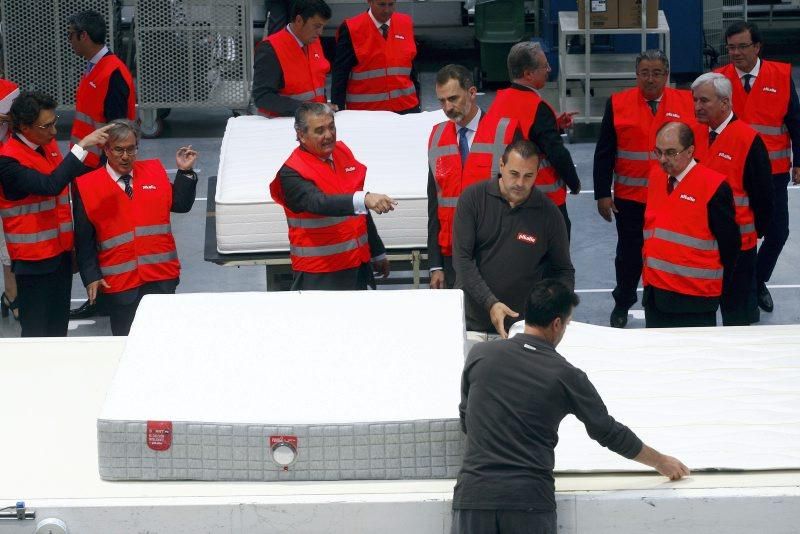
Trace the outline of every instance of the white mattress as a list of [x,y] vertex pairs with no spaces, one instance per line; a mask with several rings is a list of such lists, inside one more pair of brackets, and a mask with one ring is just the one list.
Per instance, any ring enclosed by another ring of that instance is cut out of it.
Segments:
[[[454,478],[459,466],[463,438],[458,425],[459,380],[464,358],[465,333],[460,290],[384,292],[304,292],[201,294],[149,296],[142,301],[98,422],[100,473],[104,479],[161,479],[316,480],[350,478]],[[287,471],[272,461],[267,443],[272,436],[296,436],[298,454],[296,463]],[[155,452],[146,446],[146,421],[172,421],[174,445],[166,452]]]
[[[219,253],[288,252],[287,228],[283,209],[271,200],[268,185],[297,144],[292,118],[265,119],[259,116],[245,116],[229,119],[221,147],[215,199],[217,244]],[[374,217],[379,233],[388,249],[407,249],[427,246],[427,143],[432,126],[447,119],[441,111],[402,115],[386,112],[364,111],[344,111],[336,114],[337,137],[351,148],[356,158],[367,166],[366,190],[387,194],[399,201],[395,211]]]

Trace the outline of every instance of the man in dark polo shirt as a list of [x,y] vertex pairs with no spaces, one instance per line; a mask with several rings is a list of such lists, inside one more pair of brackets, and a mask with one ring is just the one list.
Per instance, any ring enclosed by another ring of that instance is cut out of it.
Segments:
[[555,204],[534,187],[539,161],[538,148],[531,141],[520,139],[508,145],[502,157],[499,177],[474,184],[462,192],[457,205],[453,228],[453,262],[456,273],[455,287],[463,289],[466,295],[465,310],[467,329],[472,331],[496,333],[505,338],[507,330],[523,310],[525,298],[533,285],[544,278],[553,278],[561,281],[570,288],[574,288],[574,271],[569,252],[569,241],[563,216]]
[[562,339],[579,299],[572,290],[559,281],[547,279],[535,284],[527,299],[524,333],[507,340],[497,340],[478,344],[469,352],[462,376],[460,414],[462,430],[466,435],[465,450],[453,497],[453,517],[451,534],[489,534],[496,533],[555,534],[557,529],[554,477],[554,449],[558,439],[559,423],[571,412],[585,425],[590,437],[616,453],[651,467],[674,481],[690,474],[688,468],[677,459],[660,453],[645,444],[627,427],[610,416],[600,396],[584,372],[573,366],[554,349]]

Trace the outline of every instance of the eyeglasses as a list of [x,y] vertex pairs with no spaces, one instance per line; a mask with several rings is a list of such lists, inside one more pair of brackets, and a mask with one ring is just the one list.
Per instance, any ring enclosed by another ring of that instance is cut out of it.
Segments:
[[48,130],[56,127],[59,117],[57,114],[55,118],[53,121],[42,125],[35,125],[36,127],[41,129],[44,130]]
[[662,156],[668,159],[675,159],[679,155],[684,152],[689,148],[685,146],[685,148],[679,151],[672,149],[668,149],[665,151],[661,151],[660,149],[656,148],[652,151],[652,155],[655,159],[660,160]]
[[66,32],[66,36],[67,40],[71,40],[71,38],[75,35],[80,35],[80,33],[83,33],[79,30],[69,30]]
[[112,147],[110,150],[113,154],[120,157],[124,154],[131,156],[136,155],[138,151],[138,147],[134,146],[135,147],[124,148],[126,147]]
[[636,73],[638,77],[645,79],[650,78],[660,78],[666,76],[666,71],[657,70],[651,71],[643,70]]
[[755,43],[752,42],[748,43],[744,43],[736,45],[726,45],[725,48],[729,53],[737,51],[741,52],[754,45],[754,44]]

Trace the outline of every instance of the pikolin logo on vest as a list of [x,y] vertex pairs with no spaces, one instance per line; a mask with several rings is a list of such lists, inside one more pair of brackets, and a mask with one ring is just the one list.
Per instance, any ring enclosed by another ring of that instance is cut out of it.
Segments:
[[776,93],[778,92],[776,88],[766,86],[762,88],[764,92]]
[[96,82],[90,81],[89,84],[92,88],[96,89],[97,87],[95,83]]
[[681,118],[681,115],[677,113],[671,112],[667,112],[666,111],[665,116],[668,117],[679,119]]
[[519,232],[517,236],[517,240],[522,242],[527,243],[532,245],[536,243],[537,239],[535,236],[521,232]]
[[356,170],[356,168],[355,166],[345,167],[345,172],[352,172]]
[[718,157],[720,157],[729,161],[732,161],[732,156],[724,152],[720,152],[722,151],[718,152]]
[[682,200],[685,200],[693,203],[697,201],[696,200],[695,197],[685,194],[681,194],[679,198]]
[[155,190],[158,188],[154,185],[143,185],[142,188],[144,190]]
[[395,37],[396,39],[405,40],[405,37],[404,36],[395,34]]
[[315,59],[319,59],[319,55],[318,53],[314,53],[314,57]]

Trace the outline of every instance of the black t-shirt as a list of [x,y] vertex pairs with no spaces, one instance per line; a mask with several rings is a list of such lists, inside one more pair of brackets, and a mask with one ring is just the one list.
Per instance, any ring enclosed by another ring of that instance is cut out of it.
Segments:
[[453,509],[493,509],[551,511],[556,509],[553,472],[554,464],[554,449],[558,441],[558,427],[563,418],[571,413],[583,422],[590,437],[626,458],[633,458],[641,452],[642,442],[631,430],[611,417],[598,393],[584,372],[572,365],[547,342],[534,336],[522,334],[510,339],[477,344],[469,353],[462,377],[462,399],[459,407],[463,432],[467,435],[462,467],[458,476],[453,499]]

